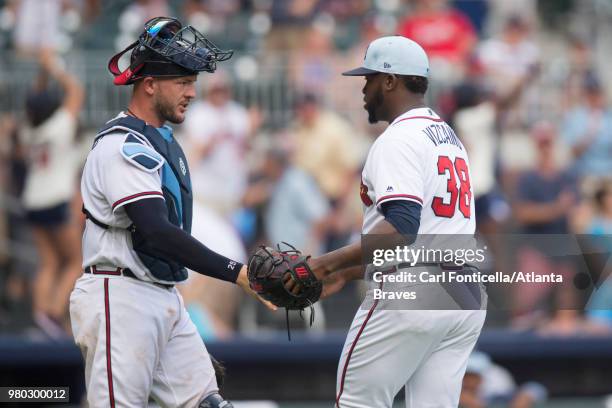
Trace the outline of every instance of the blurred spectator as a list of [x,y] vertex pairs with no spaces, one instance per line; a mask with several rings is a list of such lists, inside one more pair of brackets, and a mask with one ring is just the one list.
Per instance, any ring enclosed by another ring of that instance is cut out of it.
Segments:
[[[185,285],[178,285],[189,314],[200,334],[204,340],[225,339],[235,334],[241,297],[241,291],[236,285],[216,279],[197,273],[190,272],[189,279]],[[247,262],[246,251],[237,233],[228,222],[213,211],[194,201],[192,235],[213,251],[241,262]]]
[[[586,232],[587,234],[600,235],[608,235],[612,237],[612,180],[605,180],[597,189],[594,198],[596,209],[596,214],[593,218],[589,227]],[[612,240],[610,240],[606,249],[612,252]]]
[[582,102],[586,96],[584,83],[590,78],[595,76],[595,70],[592,52],[591,48],[585,40],[579,37],[575,36],[569,39],[566,59],[562,68],[564,71],[558,81],[563,84],[564,92],[562,101],[566,110],[573,108]]
[[205,13],[214,18],[223,19],[239,11],[241,6],[241,0],[186,0],[183,5],[184,14],[189,18],[194,13]]
[[537,166],[534,170],[525,172],[519,181],[517,202],[514,209],[517,220],[523,225],[523,231],[528,234],[569,234],[568,219],[572,208],[578,200],[575,179],[567,170],[558,168],[554,155],[554,147],[557,137],[557,131],[553,124],[546,122],[541,122],[533,126],[531,133],[537,152]]
[[34,274],[31,269],[35,261],[18,263],[17,258],[27,258],[25,254],[16,254],[14,250],[14,240],[23,235],[23,221],[19,211],[21,207],[18,199],[23,189],[26,170],[23,148],[19,140],[18,123],[17,118],[11,114],[5,114],[0,117],[0,156],[1,160],[0,171],[0,190],[2,198],[2,206],[0,214],[0,327],[13,324],[19,329],[28,325],[28,321],[31,316],[29,312],[30,301],[29,296],[30,283]]
[[[346,116],[353,125],[365,133],[372,131],[374,135],[378,135],[382,132],[376,132],[377,128],[373,131],[373,126],[368,123],[366,114],[363,107],[363,99],[355,96],[355,89],[362,89],[365,80],[361,77],[348,77],[344,76],[341,80],[333,81],[328,86],[327,96],[329,96],[334,106]],[[359,39],[341,58],[338,63],[338,71],[333,74],[340,79],[341,72],[345,71],[345,67],[350,66],[357,66],[361,65],[364,59],[364,51],[372,41],[387,34],[390,35],[394,33],[383,32],[382,22],[380,17],[373,14],[364,16],[360,21]]]
[[487,0],[488,10],[486,28],[486,32],[491,33],[495,33],[500,31],[506,23],[509,17],[517,15],[520,15],[522,19],[529,21],[534,21],[537,17],[537,6],[538,0],[514,0],[510,1],[504,0]]
[[600,257],[600,263],[602,270],[598,277],[597,281],[598,287],[592,294],[587,306],[587,317],[594,323],[604,324],[608,331],[612,330],[612,227],[612,180],[607,180],[599,185],[595,193],[594,199],[596,210],[595,215],[591,221],[586,233],[591,235],[590,240],[595,253]]
[[272,13],[275,20],[288,22],[303,21],[307,20],[313,17],[318,10],[319,3],[321,3],[321,0],[272,0]]
[[100,15],[102,6],[102,0],[83,0],[82,9],[82,14],[85,22],[90,23],[94,22]]
[[334,69],[335,57],[332,41],[331,34],[322,28],[312,27],[305,32],[302,41],[292,55],[289,68],[289,73],[290,79],[297,89],[306,89],[318,96],[322,96],[326,95],[325,91],[335,80],[337,73]]
[[415,8],[400,22],[398,33],[419,43],[427,53],[432,67],[432,74],[441,79],[455,79],[461,76],[465,64],[477,40],[476,32],[470,20],[461,12],[448,5],[448,0],[414,0]]
[[539,100],[541,96],[534,84],[535,75],[539,62],[539,48],[531,37],[531,30],[527,22],[518,15],[513,15],[507,19],[500,36],[485,41],[479,46],[478,58],[489,85],[500,98],[505,98],[516,90],[517,86],[528,79],[530,86],[521,88],[521,95],[515,99],[513,104],[507,106],[500,118],[499,125],[501,139],[500,150],[501,155],[504,159],[504,171],[524,170],[532,165],[533,156],[529,154],[516,155],[519,150],[529,153],[530,145],[527,125],[536,120],[539,114]]
[[245,156],[250,137],[258,125],[246,109],[232,99],[232,91],[229,77],[223,72],[218,72],[212,76],[208,76],[204,85],[205,99],[193,103],[184,123],[184,127],[190,147],[190,160],[194,198],[220,214],[229,215],[238,207],[246,188],[248,171]]
[[138,17],[140,25],[152,18],[160,16],[167,16],[171,14],[166,0],[133,0],[124,13],[129,13]]
[[322,5],[322,10],[329,13],[341,22],[346,19],[353,17],[362,18],[371,6],[372,0],[325,0]]
[[[516,219],[522,226],[523,234],[569,234],[569,220],[573,207],[577,205],[578,197],[575,179],[567,170],[559,168],[554,159],[554,146],[557,136],[557,130],[551,123],[541,122],[533,126],[531,133],[537,152],[537,168],[526,172],[520,177],[514,210]],[[551,257],[552,249],[548,243],[548,239],[531,239],[529,244],[519,249],[517,256],[517,271],[534,271],[539,274],[556,273],[562,275],[565,282],[571,282],[575,271],[571,262],[562,257],[556,258]],[[515,309],[519,315],[532,312],[544,295],[556,287],[551,284],[526,284],[515,285],[514,292]],[[559,285],[558,289],[556,309],[576,309],[577,301],[570,285]],[[568,320],[569,313],[558,313],[560,329],[568,332],[574,330],[578,324],[578,317]],[[553,248],[558,252],[563,249]]]
[[117,27],[119,34],[115,41],[115,47],[118,51],[123,49],[133,42],[142,28],[143,24],[152,18],[160,16],[168,16],[172,14],[166,0],[134,0],[128,4],[122,12],[117,20]]
[[545,387],[538,383],[530,382],[518,387],[509,371],[502,367],[493,363],[488,355],[475,350],[470,356],[463,381],[459,404],[459,408],[484,408],[493,404],[498,407],[519,408],[531,408],[547,400],[548,393]]
[[35,55],[41,50],[55,50],[58,45],[59,36],[60,34],[59,27],[63,0],[20,0],[18,4],[17,18],[15,26],[14,37],[15,45],[18,50],[25,54]]
[[527,22],[517,14],[509,17],[499,37],[486,40],[479,45],[478,58],[491,82],[501,93],[508,92],[539,63],[539,48],[531,36],[531,30]]
[[503,199],[496,192],[496,166],[495,159],[497,148],[496,126],[499,107],[499,103],[476,82],[472,81],[461,84],[455,88],[454,97],[457,109],[453,118],[454,124],[458,134],[470,155],[471,181],[475,202],[475,207],[478,231],[490,234],[496,232],[497,224],[507,217],[509,210]]
[[[268,203],[275,187],[278,177],[275,173],[276,167],[268,164],[274,163],[269,158],[269,146],[265,146],[260,149],[255,149],[257,156],[261,158],[250,170],[249,178],[247,187],[242,199],[242,208],[234,216],[234,224],[237,228],[249,252],[253,249],[261,245],[269,244],[270,242],[266,235],[265,218]],[[273,145],[275,137],[269,142]]]
[[329,200],[333,202],[344,196],[351,186],[349,182],[361,159],[360,153],[356,147],[354,137],[354,131],[348,123],[334,112],[324,109],[316,96],[310,93],[306,93],[298,98],[296,105],[296,119],[293,125],[294,146],[294,163],[296,167],[302,169],[315,178],[318,185]]
[[39,266],[33,287],[33,305],[35,321],[46,334],[53,337],[62,337],[69,297],[75,281],[81,272],[81,258],[79,230],[71,210],[71,202],[75,194],[78,169],[74,147],[78,116],[84,102],[84,91],[76,78],[59,68],[53,54],[43,53],[41,57],[41,76],[49,76],[59,82],[64,92],[63,100],[43,85],[31,92],[26,101],[27,126],[20,132],[27,151],[28,172],[22,197],[39,255]]
[[189,23],[197,27],[204,28],[207,33],[219,33],[227,27],[227,19],[240,12],[241,0],[186,0],[183,5],[183,13],[186,17]]
[[322,244],[327,222],[327,216],[330,209],[326,196],[322,192],[313,177],[302,170],[289,165],[286,152],[280,151],[273,151],[268,155],[266,167],[268,173],[276,184],[271,193],[265,215],[267,236],[270,242],[275,243],[285,241],[306,253],[317,255],[323,252]]
[[575,169],[580,176],[590,178],[600,178],[612,175],[612,116],[612,110],[606,102],[606,96],[601,83],[595,76],[588,76],[583,85],[585,93],[585,103],[569,111],[566,115],[563,122],[564,136],[567,143],[571,146],[573,154],[576,160]]

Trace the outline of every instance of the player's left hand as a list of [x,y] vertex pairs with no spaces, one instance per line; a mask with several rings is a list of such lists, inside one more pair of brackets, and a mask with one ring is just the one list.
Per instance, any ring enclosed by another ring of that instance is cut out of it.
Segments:
[[244,264],[240,271],[237,279],[236,284],[240,286],[246,293],[255,298],[262,303],[269,309],[275,312],[278,308],[277,306],[259,296],[256,292],[251,289],[248,278],[247,273],[247,268]]

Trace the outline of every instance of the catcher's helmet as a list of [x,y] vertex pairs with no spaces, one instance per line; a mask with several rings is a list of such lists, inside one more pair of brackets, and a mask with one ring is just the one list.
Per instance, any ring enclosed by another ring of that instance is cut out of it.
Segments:
[[[145,23],[144,30],[137,40],[122,51],[111,58],[108,65],[108,70],[115,76],[114,85],[128,85],[145,76],[182,76],[193,75],[202,71],[215,72],[217,62],[228,60],[233,54],[233,50],[221,50],[190,25],[183,27],[178,19],[167,17],[156,17]],[[128,50],[132,50],[130,66],[123,71],[119,70],[118,61]]]

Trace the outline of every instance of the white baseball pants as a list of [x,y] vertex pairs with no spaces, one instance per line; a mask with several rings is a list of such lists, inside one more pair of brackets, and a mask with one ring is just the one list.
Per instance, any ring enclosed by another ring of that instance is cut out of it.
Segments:
[[[398,310],[386,300],[374,301],[371,288],[354,318],[345,342],[338,368],[335,407],[340,408],[391,408],[396,394],[405,386],[406,408],[457,408],[462,382],[468,358],[477,341],[486,317],[486,295],[483,290],[483,310],[420,310],[418,301],[414,302],[413,310]],[[442,287],[435,285],[428,285],[426,290],[417,291],[417,296],[424,296],[424,291],[432,299],[441,299],[448,296]]]
[[195,407],[208,395],[218,391],[214,371],[209,355],[203,342],[185,309],[182,298],[176,288],[168,289],[127,277],[84,274],[76,283],[70,299],[70,311],[72,328],[75,341],[81,350],[85,361],[85,377],[89,407],[146,407],[150,397],[163,407]]

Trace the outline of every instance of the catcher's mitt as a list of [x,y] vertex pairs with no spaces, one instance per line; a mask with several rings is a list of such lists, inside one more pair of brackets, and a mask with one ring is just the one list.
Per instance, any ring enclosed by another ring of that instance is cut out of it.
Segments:
[[[301,310],[312,305],[319,300],[322,290],[322,282],[315,277],[307,262],[310,256],[304,256],[301,252],[290,245],[285,244],[292,249],[282,250],[279,245],[277,249],[261,246],[250,258],[248,264],[248,277],[251,288],[263,298],[279,307],[283,307],[289,310]],[[300,289],[296,295],[284,286],[284,278],[289,273]]]

